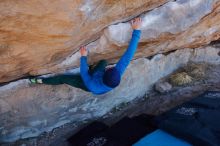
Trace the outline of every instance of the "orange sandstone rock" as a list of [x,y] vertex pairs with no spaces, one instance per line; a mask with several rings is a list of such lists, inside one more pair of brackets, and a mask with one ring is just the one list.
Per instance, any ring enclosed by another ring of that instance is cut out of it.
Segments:
[[0,82],[4,82],[8,81],[29,75],[36,75],[39,69],[41,68],[45,69],[43,73],[47,73],[51,71],[47,70],[54,65],[58,64],[69,55],[77,51],[77,48],[81,45],[88,43],[98,38],[104,28],[111,24],[121,21],[127,20],[145,11],[147,11],[159,6],[168,1],[169,0],[156,0],[158,1],[150,0],[135,0],[137,1],[129,0],[70,0],[22,0],[2,0],[0,3],[0,76]]

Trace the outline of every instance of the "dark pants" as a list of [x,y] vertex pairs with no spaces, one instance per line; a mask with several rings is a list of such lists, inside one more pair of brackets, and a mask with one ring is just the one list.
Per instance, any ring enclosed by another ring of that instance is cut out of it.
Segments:
[[[82,79],[80,74],[75,74],[77,75],[59,75],[52,77],[42,79],[42,81],[44,84],[53,85],[67,84],[74,87],[79,88],[86,91],[89,91],[85,85]],[[89,74],[91,75],[97,71],[104,71],[106,66],[108,65],[106,64],[108,64],[106,60],[102,60],[93,68],[91,65],[89,69]]]

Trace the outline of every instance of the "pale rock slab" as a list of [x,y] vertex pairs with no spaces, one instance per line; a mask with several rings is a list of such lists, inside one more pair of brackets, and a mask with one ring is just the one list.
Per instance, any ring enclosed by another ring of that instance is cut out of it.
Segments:
[[153,57],[152,59],[142,58],[132,61],[127,70],[119,87],[106,94],[97,96],[69,86],[67,85],[52,86],[46,85],[30,85],[27,79],[19,80],[0,87],[0,105],[6,108],[0,112],[0,142],[5,142],[14,141],[21,138],[25,138],[37,136],[43,132],[50,131],[54,128],[58,127],[70,122],[75,123],[93,119],[104,115],[116,106],[124,102],[126,103],[138,98],[142,97],[152,89],[155,83],[160,79],[168,75],[180,67],[185,65],[189,61],[213,63],[220,64],[220,60],[218,54],[220,50],[219,48],[207,47],[206,48],[190,49],[186,49],[178,50],[167,55],[159,54]]

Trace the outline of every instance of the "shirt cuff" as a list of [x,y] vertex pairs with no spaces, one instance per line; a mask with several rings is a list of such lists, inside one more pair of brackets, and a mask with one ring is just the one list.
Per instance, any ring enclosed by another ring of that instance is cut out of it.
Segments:
[[135,35],[139,37],[140,37],[141,33],[141,30],[133,30],[133,34],[131,35]]
[[81,56],[81,60],[87,60],[87,56]]

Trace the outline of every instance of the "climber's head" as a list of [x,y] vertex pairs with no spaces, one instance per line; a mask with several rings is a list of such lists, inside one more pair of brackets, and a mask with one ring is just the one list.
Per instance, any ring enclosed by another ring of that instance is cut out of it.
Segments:
[[113,88],[117,87],[120,83],[121,78],[120,76],[120,72],[119,74],[118,70],[114,67],[107,69],[104,74],[103,79],[104,84],[112,88]]

